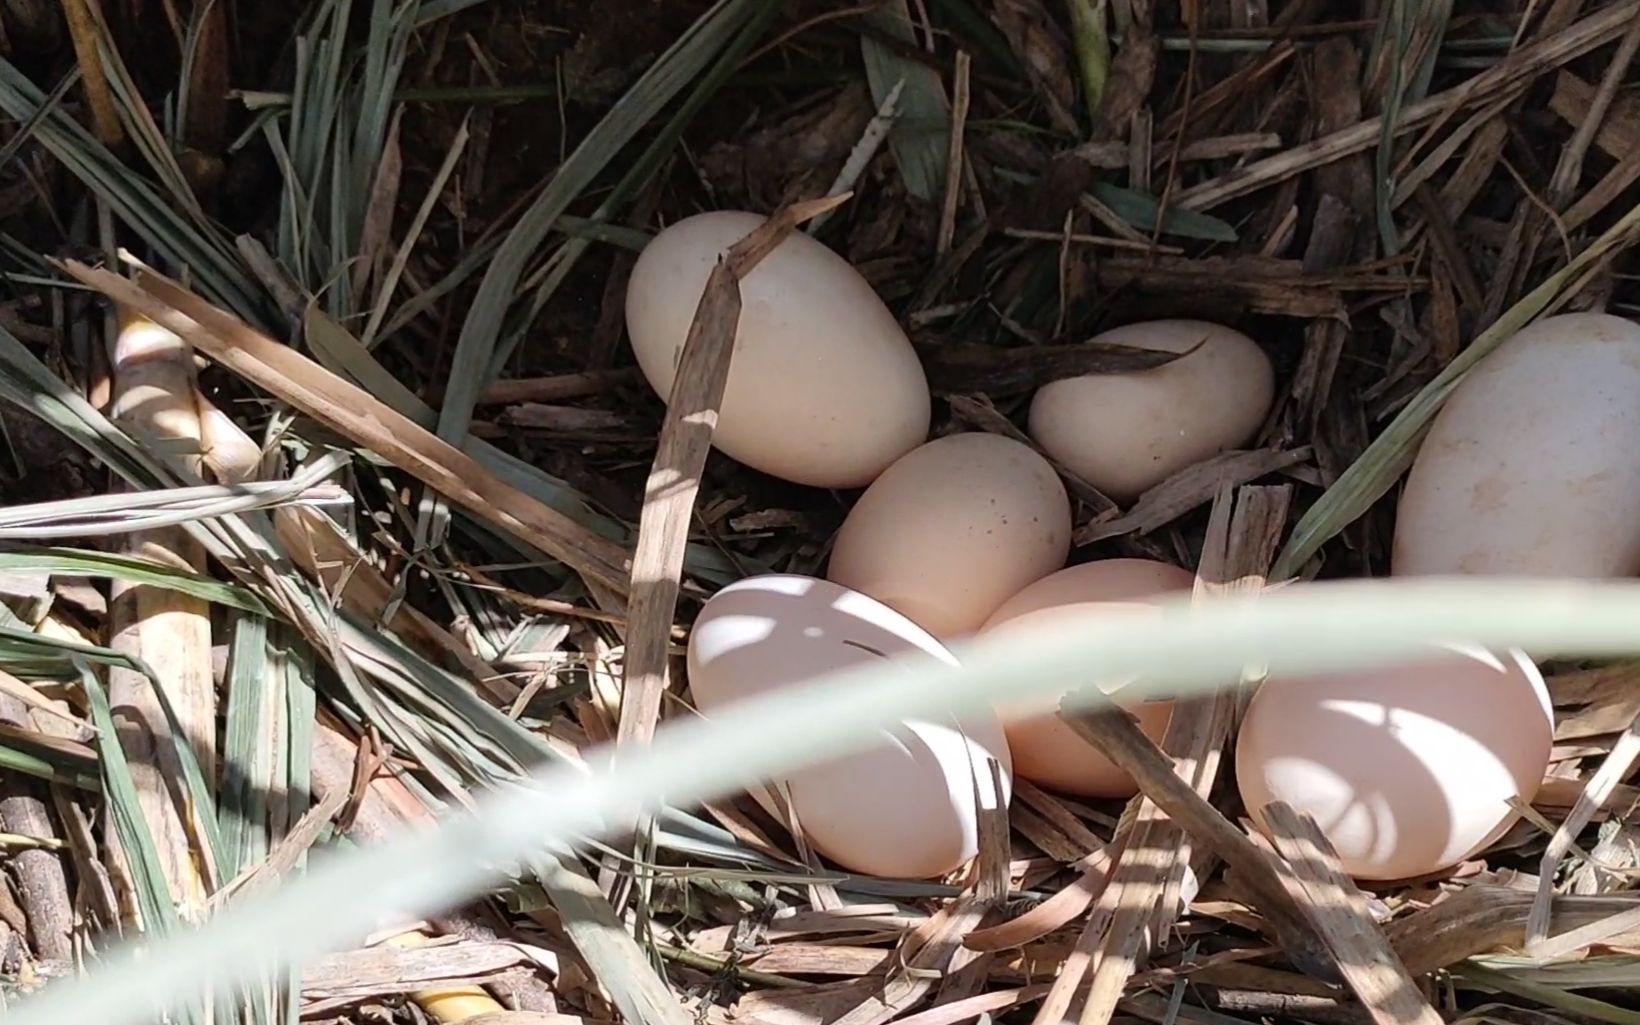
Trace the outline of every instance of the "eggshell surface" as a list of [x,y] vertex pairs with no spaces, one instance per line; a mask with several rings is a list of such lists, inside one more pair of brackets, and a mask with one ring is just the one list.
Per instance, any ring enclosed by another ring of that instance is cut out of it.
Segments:
[[1131,373],[1083,376],[1052,381],[1037,392],[1029,408],[1029,433],[1043,450],[1078,476],[1118,501],[1129,501],[1184,468],[1250,440],[1262,424],[1274,398],[1274,374],[1269,359],[1252,339],[1227,327],[1203,321],[1174,319],[1136,323],[1107,331],[1090,340],[1157,351],[1193,352],[1162,366]]
[[1391,569],[1401,575],[1471,574],[1599,578],[1640,574],[1640,412],[1640,325],[1599,312],[1548,317],[1521,330],[1474,366],[1449,397],[1419,449],[1399,503]]
[[[979,845],[975,790],[983,807],[1006,807],[1011,779],[1010,753],[1001,727],[994,715],[935,717],[901,723],[870,750],[800,770],[785,780],[800,829],[813,847],[847,869],[879,877],[926,878],[943,875],[975,856]],[[734,702],[879,658],[907,666],[932,662],[955,665],[955,658],[932,636],[881,603],[829,581],[795,575],[773,574],[745,579],[721,590],[705,605],[691,633],[687,656],[690,685],[698,708],[707,716]],[[999,762],[1003,783],[1001,793],[993,786],[987,759]]]
[[837,533],[827,573],[827,578],[884,602],[939,638],[949,639],[973,632],[1012,594],[1063,565],[1070,545],[1071,513],[1068,496],[1053,467],[1027,445],[990,433],[969,433],[945,436],[918,447],[895,462],[861,496]]
[[1236,776],[1243,802],[1257,823],[1266,804],[1277,799],[1311,815],[1337,850],[1344,870],[1360,880],[1386,880],[1416,877],[1448,868],[1489,846],[1516,820],[1508,799],[1532,800],[1548,766],[1552,736],[1552,710],[1542,677],[1529,659],[1517,652],[1496,656],[1474,649],[1454,647],[1451,652],[1390,668],[1303,678],[1271,678],[1262,684],[1250,703],[1236,745]]
[[[1114,617],[1138,618],[1156,614],[1154,599],[1192,587],[1194,574],[1169,564],[1141,559],[1109,559],[1066,568],[1035,582],[1004,603],[984,625],[981,635],[1011,634],[1027,644],[1034,631],[1109,623]],[[1016,772],[1023,778],[1066,793],[1089,797],[1124,798],[1137,793],[1133,780],[1057,718],[1058,695],[1044,702],[999,706]],[[1120,689],[1127,681],[1099,677],[1097,666],[1090,666],[1088,685],[1096,685],[1134,714],[1143,733],[1159,742],[1171,717],[1172,703],[1167,701],[1121,702]]]
[[[861,487],[927,437],[931,408],[926,377],[906,335],[864,278],[845,259],[800,231],[783,241],[741,281],[742,311],[713,443],[724,453],[753,468],[800,484],[837,488]],[[686,337],[709,276],[720,255],[765,220],[752,213],[722,211],[696,215],[677,222],[655,236],[636,261],[627,290],[625,318],[641,372],[664,401],[669,397]]]

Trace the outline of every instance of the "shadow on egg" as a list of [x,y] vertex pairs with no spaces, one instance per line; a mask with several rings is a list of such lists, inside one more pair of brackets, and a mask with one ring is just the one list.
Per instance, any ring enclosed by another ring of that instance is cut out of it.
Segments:
[[[849,870],[876,876],[919,878],[942,875],[971,857],[977,848],[976,796],[980,808],[1007,807],[1012,766],[1002,728],[993,716],[932,713],[878,733],[879,741],[868,749],[808,766],[785,777],[800,827],[813,848]],[[704,714],[771,690],[803,685],[813,678],[873,661],[957,663],[935,638],[886,605],[829,581],[794,575],[766,575],[737,582],[712,597],[698,618],[688,646],[689,680],[697,708]],[[986,765],[994,757],[1003,771],[1000,793],[992,784]],[[781,817],[766,799],[758,800],[778,821]]]
[[1376,671],[1307,678],[1272,678],[1261,687],[1248,708],[1235,752],[1237,780],[1247,811],[1262,825],[1262,807],[1278,799],[1313,817],[1337,849],[1345,871],[1357,878],[1382,881],[1418,877],[1448,868],[1493,843],[1515,819],[1509,798],[1531,799],[1548,763],[1553,726],[1541,677],[1523,655],[1503,658],[1460,649],[1455,655]]

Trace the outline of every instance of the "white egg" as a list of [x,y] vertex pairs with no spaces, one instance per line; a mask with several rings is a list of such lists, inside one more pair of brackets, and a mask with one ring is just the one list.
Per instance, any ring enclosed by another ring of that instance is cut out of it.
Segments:
[[1610,314],[1584,313],[1549,317],[1524,328],[1480,361],[1451,393],[1420,446],[1399,503],[1392,561],[1396,575],[1474,574],[1598,578],[1640,574],[1640,354],[1640,326]]
[[1386,668],[1303,677],[1272,677],[1261,685],[1247,708],[1237,741],[1236,778],[1245,806],[1257,822],[1267,803],[1278,800],[1313,816],[1338,853],[1343,869],[1359,879],[1384,880],[1421,876],[1448,868],[1492,844],[1518,818],[1509,801],[1530,802],[1547,770],[1553,733],[1552,707],[1542,677],[1531,661],[1519,652],[1496,656],[1471,647],[1452,645],[1449,652]]
[[[903,723],[869,750],[801,770],[786,779],[795,816],[809,844],[848,870],[875,876],[907,878],[939,877],[961,866],[978,852],[979,808],[1006,809],[1011,783],[1011,763],[1002,728],[993,715],[932,717]],[[796,575],[773,574],[750,578],[725,587],[706,603],[693,628],[688,647],[689,681],[696,705],[705,716],[738,700],[882,658],[907,665],[932,662],[956,664],[949,652],[924,630],[877,601],[828,581]],[[993,784],[989,765],[994,761],[1001,769],[1001,792]]]
[[[927,437],[932,406],[924,371],[904,331],[867,282],[847,261],[810,236],[797,231],[780,244],[741,282],[742,311],[713,444],[721,451],[755,469],[801,484],[834,488],[862,487]],[[636,359],[647,380],[664,400],[670,395],[678,361],[707,279],[722,254],[766,219],[752,213],[721,211],[687,217],[659,233],[645,248],[633,268],[626,297],[626,320]]]

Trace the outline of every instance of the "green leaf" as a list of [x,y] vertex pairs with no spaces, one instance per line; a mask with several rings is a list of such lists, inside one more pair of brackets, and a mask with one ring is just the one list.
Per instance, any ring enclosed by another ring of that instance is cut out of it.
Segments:
[[[950,143],[950,104],[939,74],[924,63],[901,55],[894,48],[869,34],[861,34],[861,52],[873,101],[879,110],[898,86],[900,91],[896,107],[897,117],[887,141],[908,193],[922,202],[936,202],[943,196]],[[863,23],[876,32],[913,47],[917,46],[906,0],[887,0],[862,18]]]
[[[1091,190],[1096,198],[1134,228],[1144,232],[1155,231],[1160,204],[1156,198],[1146,193],[1105,182],[1095,182]],[[1212,241],[1233,242],[1239,238],[1232,225],[1216,217],[1200,212],[1171,207],[1166,212],[1162,230],[1164,234]]]
[[72,548],[27,546],[0,550],[0,570],[39,572],[105,579],[117,579],[171,590],[242,611],[267,614],[267,607],[252,592],[233,584],[225,583],[153,560],[135,556]]

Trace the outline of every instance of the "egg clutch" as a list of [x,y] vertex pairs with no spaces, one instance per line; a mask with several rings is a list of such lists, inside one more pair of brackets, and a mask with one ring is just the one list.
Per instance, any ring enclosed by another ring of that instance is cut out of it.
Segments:
[[[1122,503],[1131,501],[1180,470],[1255,437],[1277,393],[1272,365],[1256,341],[1223,325],[1183,319],[1126,324],[1095,340],[1186,355],[1149,370],[1058,379],[1035,392],[1026,418],[1031,445],[986,432],[929,437],[932,403],[920,361],[891,312],[852,266],[809,235],[792,234],[742,281],[742,312],[713,444],[727,455],[761,472],[813,487],[863,490],[837,533],[824,579],[791,574],[758,575],[723,588],[704,605],[688,640],[688,681],[697,709],[707,716],[738,699],[873,660],[956,664],[947,644],[979,635],[1029,645],[1035,631],[1157,615],[1156,600],[1189,591],[1195,574],[1167,563],[1121,557],[1069,565],[1073,508],[1053,462]],[[1416,662],[1370,672],[1263,680],[1247,704],[1235,745],[1235,783],[1253,823],[1277,799],[1313,816],[1357,880],[1396,880],[1438,873],[1489,847],[1517,820],[1516,804],[1531,801],[1549,766],[1554,719],[1543,677],[1526,655],[1453,645]],[[1601,577],[1640,573],[1640,463],[1630,457],[1640,433],[1640,327],[1615,316],[1587,313],[1546,317],[1504,342],[1455,388],[1424,439],[1401,496],[1391,557],[1394,575],[1492,574]],[[751,796],[815,850],[851,872],[912,879],[945,876],[977,854],[980,811],[1007,807],[1016,777],[1074,798],[1131,798],[1135,783],[1055,716],[1056,704],[1011,703],[1004,695],[989,715],[902,722],[867,753],[812,767],[753,789]],[[664,401],[706,280],[721,254],[764,220],[757,214],[715,211],[681,220],[654,237],[634,266],[626,299],[627,323],[639,368]],[[1170,703],[1123,698],[1130,681],[1107,678],[1091,665],[1085,682],[1111,696],[1158,742],[1170,718]]]

